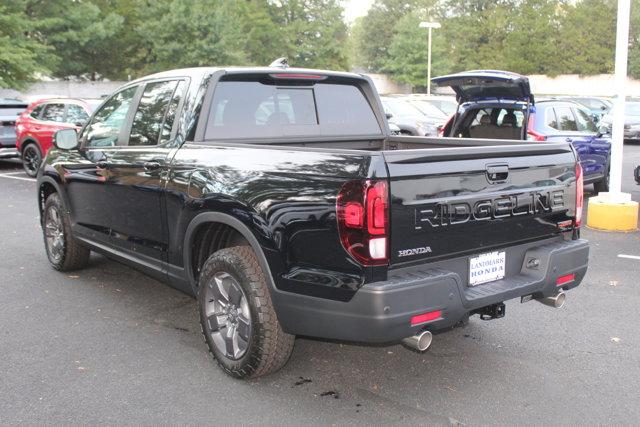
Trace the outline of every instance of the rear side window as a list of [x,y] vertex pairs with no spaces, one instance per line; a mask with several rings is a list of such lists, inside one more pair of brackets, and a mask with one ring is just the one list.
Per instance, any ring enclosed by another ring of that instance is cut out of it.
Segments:
[[42,104],[37,106],[31,111],[30,116],[37,119],[40,115],[44,107]]
[[175,89],[178,83],[177,80],[169,81],[155,82],[147,84],[138,105],[137,110],[133,119],[129,141],[129,146],[147,145],[145,146],[157,145],[161,134],[165,117]]
[[558,130],[569,131],[576,131],[578,130],[575,118],[574,117],[571,108],[567,107],[554,107],[559,127]]
[[238,139],[271,138],[285,136],[371,135],[382,133],[372,109],[359,88],[352,85],[330,84],[319,83],[312,86],[277,86],[254,82],[240,82],[230,81],[218,83],[215,90],[205,136],[208,139]]
[[45,121],[60,122],[64,122],[65,105],[61,103],[52,103],[46,105],[42,114],[41,119]]

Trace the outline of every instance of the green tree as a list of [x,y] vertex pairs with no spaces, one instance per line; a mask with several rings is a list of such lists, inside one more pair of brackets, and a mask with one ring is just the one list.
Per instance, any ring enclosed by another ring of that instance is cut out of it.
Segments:
[[[414,13],[409,13],[398,21],[394,29],[395,34],[389,46],[388,55],[383,70],[391,75],[395,81],[408,84],[417,87],[426,87],[428,54],[428,30],[419,27],[420,21],[431,20]],[[449,45],[439,30],[434,30],[432,36],[432,76],[449,73],[452,67],[449,55]]]
[[389,59],[389,45],[397,29],[396,24],[401,18],[411,12],[419,13],[423,11],[423,2],[431,6],[434,2],[426,0],[377,0],[359,23],[360,27],[353,35],[358,38],[354,41],[355,48],[359,51],[358,61],[355,65],[361,66],[370,71],[376,72],[382,70]]
[[25,6],[24,1],[0,2],[0,88],[13,88],[18,89],[23,87],[25,83],[34,79],[36,72],[45,73],[47,70],[42,60],[50,57],[50,51],[41,43],[29,36],[26,32],[32,25],[25,14]]
[[629,64],[629,70],[628,68],[629,75],[637,79],[640,79],[640,3],[638,0],[634,0],[631,6],[630,29]]
[[282,31],[282,36],[285,41],[285,54],[276,56],[287,56],[292,66],[337,69],[348,69],[348,63],[346,53],[347,28],[342,18],[343,9],[337,0],[282,0],[271,3],[271,14],[274,21]]
[[236,2],[221,0],[171,0],[171,1],[154,3],[149,7],[147,20],[139,29],[139,36],[145,38],[150,50],[146,65],[146,71],[150,72],[182,67],[214,65],[242,65],[247,63],[247,57],[243,49],[246,44],[247,36],[243,31],[241,11]]
[[585,75],[604,73],[612,73],[614,66],[617,2],[613,0],[583,0],[568,7],[560,29],[556,51],[560,53],[557,57],[555,72],[564,74],[573,73]]
[[113,47],[124,32],[124,18],[116,13],[102,10],[95,2],[80,2],[72,0],[28,0],[26,10],[31,21],[38,24],[29,34],[54,50],[55,56],[49,64],[54,77],[68,77],[73,76],[88,77],[94,80],[99,77],[121,78],[123,66],[121,52]]
[[287,41],[283,35],[284,30],[279,27],[272,16],[272,11],[269,2],[262,0],[254,0],[245,2],[241,9],[243,32],[245,35],[243,49],[246,54],[249,63],[253,65],[264,66],[269,64],[278,57],[284,56],[287,52]]

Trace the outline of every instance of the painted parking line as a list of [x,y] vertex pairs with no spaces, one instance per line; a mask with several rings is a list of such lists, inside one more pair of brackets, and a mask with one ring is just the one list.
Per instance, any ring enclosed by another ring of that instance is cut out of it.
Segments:
[[20,170],[19,171],[9,172],[2,173],[2,175],[12,175],[23,174],[24,176],[24,171]]
[[37,179],[17,176],[13,176],[6,174],[0,174],[0,178],[5,178],[19,180],[35,182],[36,180]]
[[618,257],[621,258],[637,260],[640,260],[640,256],[630,255],[622,254],[618,254]]

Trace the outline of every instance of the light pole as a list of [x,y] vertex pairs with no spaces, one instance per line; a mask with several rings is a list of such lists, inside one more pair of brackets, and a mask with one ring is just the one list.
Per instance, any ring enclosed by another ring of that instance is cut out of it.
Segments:
[[432,29],[437,29],[441,27],[441,24],[436,22],[420,22],[419,27],[422,28],[428,28],[428,60],[427,91],[427,95],[431,95],[431,57],[432,35]]
[[631,194],[621,192],[622,174],[625,101],[628,58],[630,8],[630,0],[618,0],[616,41],[615,64],[615,90],[616,96],[613,109],[610,167],[610,187],[609,192],[601,192],[596,196],[589,198],[587,221],[587,226],[601,230],[614,231],[637,231],[639,203],[631,199]]

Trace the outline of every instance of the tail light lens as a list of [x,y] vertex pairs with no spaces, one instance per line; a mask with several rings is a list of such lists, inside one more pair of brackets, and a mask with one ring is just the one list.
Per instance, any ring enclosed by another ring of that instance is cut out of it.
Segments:
[[530,114],[527,126],[527,140],[541,142],[546,141],[546,136],[543,135],[539,133],[534,130],[534,114]]
[[388,185],[386,181],[380,180],[367,180],[363,181],[349,181],[343,185],[337,199],[336,206],[339,234],[343,246],[352,257],[363,265],[384,265],[388,263],[389,210],[388,193]]
[[583,175],[583,171],[580,163],[577,163],[575,168],[576,182],[576,201],[575,224],[576,229],[581,226],[583,206],[584,204],[584,192],[583,185],[584,187]]

